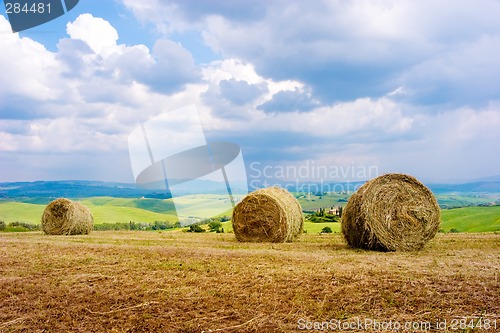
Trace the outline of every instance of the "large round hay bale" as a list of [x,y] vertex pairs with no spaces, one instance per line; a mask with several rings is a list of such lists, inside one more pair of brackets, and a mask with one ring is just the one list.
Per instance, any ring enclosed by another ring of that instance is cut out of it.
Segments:
[[302,232],[304,220],[301,207],[298,201],[287,191],[279,187],[270,187],[255,191],[249,194],[234,208],[232,218],[232,224],[234,232],[238,241],[243,242],[290,242]]
[[89,209],[81,204],[64,198],[60,198],[51,202],[45,209],[43,213],[41,222],[43,231],[47,234],[54,235],[69,235],[86,234],[90,233],[93,227],[93,217]]
[[440,223],[440,209],[432,192],[415,178],[404,174],[386,174],[369,181],[357,190],[350,198],[344,210],[342,218],[342,232],[349,245],[358,248],[383,251],[406,251],[419,250],[437,233]]

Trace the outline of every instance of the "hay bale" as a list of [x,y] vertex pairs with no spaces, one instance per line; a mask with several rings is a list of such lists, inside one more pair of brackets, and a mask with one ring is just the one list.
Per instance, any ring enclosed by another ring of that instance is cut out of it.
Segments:
[[289,242],[302,233],[304,220],[301,207],[298,201],[287,191],[278,187],[270,187],[255,191],[249,194],[234,208],[232,218],[232,226],[237,239],[241,242]]
[[419,250],[437,233],[440,223],[440,209],[432,192],[415,178],[404,174],[387,174],[369,181],[356,191],[349,200],[344,210],[342,218],[342,232],[349,246],[366,249],[384,251],[406,251]]
[[89,209],[81,204],[64,198],[60,198],[51,202],[45,209],[43,213],[41,222],[43,231],[47,234],[54,235],[66,235],[89,234],[93,227],[93,217]]

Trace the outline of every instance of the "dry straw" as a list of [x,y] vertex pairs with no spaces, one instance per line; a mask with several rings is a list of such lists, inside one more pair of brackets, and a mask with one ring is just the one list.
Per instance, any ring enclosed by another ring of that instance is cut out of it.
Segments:
[[342,231],[346,240],[350,246],[360,248],[383,251],[409,251],[421,249],[438,231],[440,223],[440,209],[432,192],[415,178],[404,174],[386,174],[367,182],[353,194],[349,200],[342,217]]
[[298,201],[287,191],[278,187],[271,187],[255,191],[246,196],[233,210],[232,223],[234,232],[238,241],[243,242],[290,242],[302,232],[304,220],[301,207]]
[[46,234],[57,235],[69,235],[86,234],[90,233],[93,227],[93,217],[88,208],[76,202],[64,198],[60,198],[51,202],[45,209],[42,216],[42,229]]

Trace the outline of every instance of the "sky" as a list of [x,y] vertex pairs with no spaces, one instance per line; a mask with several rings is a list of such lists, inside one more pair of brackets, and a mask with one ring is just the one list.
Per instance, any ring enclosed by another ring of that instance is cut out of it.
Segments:
[[53,21],[20,33],[12,33],[3,3],[0,7],[0,182],[70,179],[135,182],[128,147],[128,137],[140,124],[167,112],[192,105],[196,106],[207,142],[235,142],[240,146],[249,179],[260,177],[312,180],[361,180],[389,172],[409,173],[426,182],[458,182],[500,175],[500,1],[444,0],[307,1],[179,0],[82,0],[73,10]]

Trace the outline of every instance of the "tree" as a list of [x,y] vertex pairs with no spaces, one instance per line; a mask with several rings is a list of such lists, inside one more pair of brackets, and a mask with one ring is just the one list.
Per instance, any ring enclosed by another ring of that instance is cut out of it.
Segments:
[[324,227],[321,232],[322,233],[331,233],[333,232],[330,227]]
[[324,216],[325,212],[325,209],[324,208],[320,208],[319,211],[319,213],[317,215],[321,217]]
[[210,232],[220,232],[220,230],[222,227],[222,226],[221,222],[217,221],[213,221],[209,223],[208,226],[210,230]]
[[152,226],[152,230],[165,230],[173,227],[166,222],[162,221],[155,221],[153,225]]
[[205,232],[205,230],[198,225],[194,224],[196,225],[191,225],[189,228],[188,232],[193,232],[197,233],[201,232]]

